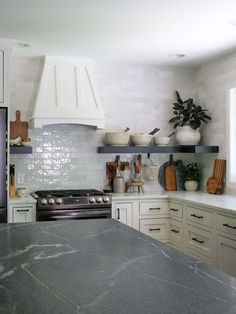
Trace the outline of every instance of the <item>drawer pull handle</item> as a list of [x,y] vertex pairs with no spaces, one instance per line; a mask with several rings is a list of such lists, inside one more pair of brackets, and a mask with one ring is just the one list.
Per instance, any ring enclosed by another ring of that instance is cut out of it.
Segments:
[[17,209],[17,212],[29,212],[29,209]]
[[177,234],[178,233],[180,233],[180,231],[173,229],[171,229],[171,232],[173,232]]
[[174,208],[170,208],[170,210],[176,212],[180,210]]
[[149,210],[160,210],[162,208],[159,207],[155,207],[157,208],[149,208]]
[[149,231],[160,231],[162,229],[158,228],[149,228]]
[[200,240],[199,240],[196,238],[192,238],[192,240],[198,243],[202,244],[206,241]]
[[227,224],[223,224],[224,227],[227,227],[232,229],[236,229],[236,227],[234,226],[232,226],[226,223]]
[[117,208],[117,220],[120,220],[120,210],[121,209]]
[[203,216],[199,216],[195,214],[191,214],[191,216],[195,218],[201,219],[205,218]]

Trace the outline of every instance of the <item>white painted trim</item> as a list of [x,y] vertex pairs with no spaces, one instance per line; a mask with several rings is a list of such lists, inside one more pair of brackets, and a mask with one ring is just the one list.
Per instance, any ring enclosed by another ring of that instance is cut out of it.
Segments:
[[228,85],[227,88],[227,94],[226,92],[227,97],[226,116],[226,128],[227,126],[226,135],[227,139],[226,140],[226,146],[227,162],[226,181],[226,186],[227,192],[232,193],[236,191],[236,181],[235,183],[231,181],[230,180],[230,174],[231,162],[232,162],[230,158],[231,154],[231,148],[230,144],[231,136],[230,132],[231,126],[231,121],[230,116],[231,112],[230,105],[231,107],[230,100],[230,90],[232,89],[236,89],[236,83],[233,87],[233,85]]

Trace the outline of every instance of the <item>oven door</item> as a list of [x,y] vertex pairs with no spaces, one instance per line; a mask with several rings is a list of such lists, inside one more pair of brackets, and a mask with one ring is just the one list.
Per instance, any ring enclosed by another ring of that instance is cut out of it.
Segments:
[[90,208],[82,209],[71,209],[49,210],[37,210],[36,219],[38,221],[45,221],[66,220],[87,219],[98,219],[111,218],[111,207],[106,207],[102,208],[94,208],[88,209]]

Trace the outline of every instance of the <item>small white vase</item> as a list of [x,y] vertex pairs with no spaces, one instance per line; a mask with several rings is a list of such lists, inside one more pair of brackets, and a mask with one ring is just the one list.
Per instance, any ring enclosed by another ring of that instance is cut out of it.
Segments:
[[196,145],[199,143],[201,136],[199,131],[198,130],[194,130],[189,126],[182,126],[177,129],[176,138],[179,144],[182,145]]
[[198,188],[198,182],[196,181],[185,181],[184,185],[187,192],[188,191],[196,191]]

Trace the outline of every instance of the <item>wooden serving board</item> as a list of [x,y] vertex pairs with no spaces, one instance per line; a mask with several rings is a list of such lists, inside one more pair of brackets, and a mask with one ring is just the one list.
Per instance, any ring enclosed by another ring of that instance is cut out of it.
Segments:
[[166,190],[169,191],[176,191],[177,187],[176,182],[176,167],[173,160],[173,155],[170,155],[169,165],[165,167],[165,172]]
[[28,138],[28,122],[26,121],[21,121],[20,118],[20,112],[18,109],[16,112],[16,120],[14,121],[10,121],[10,139],[16,139],[17,137],[21,137],[21,140],[27,140]]

